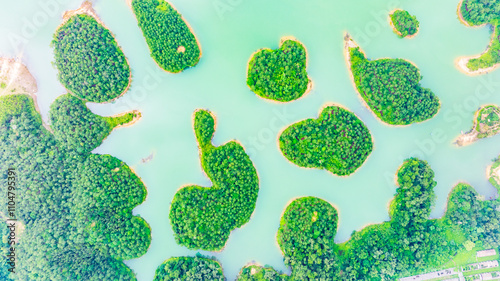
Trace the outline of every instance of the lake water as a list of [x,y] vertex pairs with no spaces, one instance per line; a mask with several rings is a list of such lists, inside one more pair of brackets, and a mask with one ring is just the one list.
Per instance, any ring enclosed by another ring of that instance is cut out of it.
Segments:
[[[149,55],[147,46],[133,14],[123,0],[98,0],[94,6],[101,18],[114,34],[130,62],[133,74],[132,88],[113,104],[89,105],[94,112],[105,116],[135,109],[142,111],[143,118],[133,126],[116,129],[95,152],[112,154],[129,164],[145,182],[148,190],[147,200],[133,211],[146,219],[152,228],[152,244],[146,256],[125,262],[136,272],[139,281],[152,280],[157,266],[170,257],[192,255],[198,253],[176,244],[168,217],[170,203],[177,189],[186,184],[212,185],[201,170],[191,119],[193,111],[198,108],[208,108],[217,116],[217,128],[214,141],[217,146],[235,138],[242,142],[256,167],[260,178],[260,191],[255,211],[249,223],[232,233],[225,249],[219,254],[200,252],[214,256],[222,263],[227,280],[232,280],[243,266],[253,261],[287,271],[275,239],[281,214],[289,201],[299,196],[317,196],[337,206],[340,218],[336,242],[346,241],[354,230],[359,230],[367,224],[388,220],[387,205],[395,192],[394,174],[406,157],[417,156],[428,161],[436,173],[436,202],[432,217],[440,217],[444,212],[447,194],[458,181],[470,182],[486,199],[497,194],[485,177],[485,169],[500,152],[499,136],[480,141],[467,147],[457,148],[451,143],[457,135],[471,128],[473,112],[482,104],[500,103],[500,70],[481,76],[469,77],[456,70],[454,63],[459,56],[480,54],[489,43],[490,32],[488,28],[468,28],[459,22],[456,15],[457,0],[419,1],[354,0],[350,1],[316,0],[209,0],[171,1],[193,27],[202,46],[203,56],[196,67],[179,74],[168,74],[159,69]],[[442,102],[442,109],[432,120],[406,127],[390,127],[382,123],[363,106],[350,81],[343,54],[343,35],[347,30],[371,59],[386,57],[409,59],[419,67],[423,76],[422,85],[433,90]],[[375,148],[365,164],[355,174],[342,179],[325,171],[300,168],[288,162],[282,155],[277,145],[278,132],[291,123],[307,118],[316,118],[322,107],[329,102],[342,104],[359,116],[371,131],[375,141]],[[20,0],[4,2],[0,11],[0,56],[21,57],[38,81],[38,100],[44,120],[48,120],[48,108],[55,98],[66,91],[57,80],[50,43],[54,31],[61,21],[62,11],[79,7],[80,1],[49,0]],[[309,55],[308,72],[314,83],[313,90],[298,101],[285,104],[275,104],[257,97],[246,86],[246,64],[251,53],[262,47],[277,48],[281,37],[293,35],[307,47]],[[392,31],[387,21],[388,12],[396,7],[406,9],[420,20],[420,32],[413,40],[400,39]],[[147,164],[140,161],[152,153],[155,157]]]

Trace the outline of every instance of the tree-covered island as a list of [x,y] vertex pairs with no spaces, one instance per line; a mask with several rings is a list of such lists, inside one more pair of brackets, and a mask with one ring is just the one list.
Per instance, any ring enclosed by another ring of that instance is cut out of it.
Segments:
[[305,47],[298,41],[294,39],[289,39],[285,37],[282,40],[279,48],[275,50],[267,49],[262,49],[252,54],[248,64],[247,77],[247,84],[254,93],[263,98],[281,102],[288,102],[298,99],[311,89],[312,85],[312,81],[310,80],[306,71],[307,59],[307,52]]
[[[336,208],[324,200],[314,197],[304,197],[293,200],[286,208],[279,226],[277,240],[284,256],[284,263],[291,268],[291,275],[284,275],[267,266],[248,265],[241,270],[237,281],[328,280],[350,281],[395,280],[412,275],[421,275],[433,271],[449,269],[446,278],[454,278],[460,272],[467,276],[473,276],[479,273],[498,271],[498,267],[482,268],[475,265],[478,261],[498,260],[498,254],[478,259],[475,254],[480,250],[497,249],[500,245],[500,199],[484,201],[472,187],[464,183],[457,184],[448,197],[448,205],[445,215],[439,219],[429,219],[435,197],[433,189],[436,185],[433,171],[427,162],[414,158],[405,161],[397,173],[397,188],[395,197],[391,202],[389,209],[390,221],[369,225],[359,231],[355,231],[347,242],[336,244],[334,238],[337,230],[338,216]],[[500,165],[496,163],[495,170]]]
[[362,51],[347,34],[346,37],[346,55],[354,83],[358,93],[375,115],[382,121],[391,125],[408,125],[415,123],[422,122],[431,118],[436,115],[440,108],[440,102],[437,96],[429,89],[421,87],[420,82],[422,77],[418,68],[408,61],[401,59],[387,59],[369,60]]
[[58,78],[65,88],[71,93],[84,100],[99,103],[111,101],[126,92],[131,82],[131,70],[126,58],[110,31],[102,24],[92,8],[90,2],[85,1],[80,9],[69,11],[65,13],[63,25],[59,26],[54,35],[52,43],[54,50],[55,59],[54,64],[58,70]]
[[204,187],[193,185],[182,187],[174,196],[169,215],[177,243],[191,249],[200,249],[210,251],[219,251],[223,249],[229,237],[231,231],[242,226],[248,222],[254,210],[259,189],[259,181],[255,167],[242,146],[236,140],[217,147],[212,144],[212,139],[215,132],[215,119],[208,110],[197,110],[194,114],[194,127],[195,135],[199,145],[201,162],[202,167],[208,177],[213,182],[213,187]]
[[159,66],[167,72],[176,73],[180,72],[187,68],[196,66],[201,56],[201,48],[199,43],[192,30],[185,20],[181,15],[171,4],[164,0],[132,0],[132,9],[136,17],[139,26],[142,31],[150,50],[151,56]]
[[464,146],[472,143],[480,139],[490,137],[495,135],[500,132],[500,108],[495,105],[487,105],[482,107],[477,110],[474,116],[473,125],[471,130],[464,134],[461,134],[454,142],[459,146]]
[[416,17],[411,15],[408,11],[398,9],[393,12],[389,15],[390,19],[390,23],[393,29],[396,34],[403,38],[410,38],[414,37],[417,33],[419,29],[419,23]]
[[334,174],[341,176],[349,175],[353,173],[363,164],[370,154],[373,148],[373,142],[372,137],[368,129],[362,121],[353,113],[339,106],[326,106],[321,112],[318,119],[307,119],[291,125],[282,132],[279,138],[279,143],[280,149],[284,156],[293,163],[301,167],[324,169],[329,171]]

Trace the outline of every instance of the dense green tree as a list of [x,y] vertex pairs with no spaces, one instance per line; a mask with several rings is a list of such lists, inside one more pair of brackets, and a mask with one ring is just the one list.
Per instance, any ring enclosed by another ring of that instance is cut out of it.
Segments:
[[486,23],[490,23],[491,21],[496,19],[500,19],[500,0],[487,0],[489,1],[481,0],[464,0],[461,2],[460,11],[463,18],[471,25],[481,25]]
[[89,153],[101,144],[104,138],[109,135],[115,126],[128,123],[137,115],[134,113],[128,113],[119,117],[104,117],[93,114],[86,106],[83,101],[69,94],[59,96],[51,106],[50,110],[51,126],[54,130],[54,136],[59,142],[67,145],[69,149],[75,150],[80,153]]
[[285,281],[289,279],[288,276],[278,272],[270,267],[263,267],[255,265],[251,265],[243,268],[240,272],[237,278],[237,281]]
[[163,0],[132,0],[132,7],[138,22],[138,24],[142,31],[150,50],[152,57],[160,67],[169,72],[176,73],[180,72],[189,67],[195,66],[198,62],[202,53],[194,35],[180,14],[167,2]]
[[259,188],[259,181],[255,167],[241,145],[234,140],[218,147],[213,146],[211,142],[214,132],[215,121],[211,113],[205,110],[197,110],[194,117],[194,128],[201,152],[201,166],[214,186],[207,188],[194,185],[182,187],[175,195],[172,202],[169,218],[178,243],[192,249],[200,249],[212,251],[222,250],[232,230],[240,227],[249,221],[250,217],[254,210]]
[[74,95],[85,100],[93,102],[105,102],[120,96],[128,87],[131,74],[130,68],[125,56],[115,40],[112,34],[92,17],[84,14],[78,14],[69,18],[62,26],[57,29],[52,42],[54,48],[55,60],[55,65],[58,70],[58,76],[61,83]]
[[446,214],[446,218],[453,224],[458,226],[461,231],[469,241],[475,242],[480,241],[486,248],[498,248],[500,245],[500,200],[484,201],[479,199],[479,194],[470,186],[466,184],[458,184],[451,193]]
[[409,62],[402,59],[381,59],[373,61],[368,60],[358,47],[353,48],[349,48],[349,52],[352,74],[358,91],[370,108],[383,122],[394,125],[408,125],[417,122],[421,122],[432,118],[438,111],[440,107],[440,103],[438,99],[431,90],[421,87],[419,82],[422,78],[418,69]]
[[371,135],[368,129],[362,121],[349,111],[337,106],[328,106],[323,109],[318,119],[307,119],[291,125],[284,130],[279,138],[280,149],[285,157],[292,162],[301,167],[316,168],[325,169],[337,175],[348,175],[356,171],[365,161],[373,149],[373,144]]
[[404,10],[395,10],[390,16],[391,21],[398,34],[402,37],[411,36],[417,33],[419,27],[419,23],[415,16],[413,16],[408,12]]
[[284,102],[292,101],[301,97],[306,91],[310,82],[306,70],[306,49],[300,42],[293,40],[287,40],[282,42],[280,46],[277,50],[263,49],[255,53],[251,58],[248,65],[247,84],[256,94],[264,98]]
[[[0,96],[0,111],[3,117],[0,124],[0,169],[4,171],[11,167],[16,171],[16,206],[15,215],[24,227],[16,249],[17,259],[16,274],[12,275],[14,280],[136,280],[133,272],[124,264],[123,260],[139,257],[147,251],[151,239],[149,226],[142,218],[132,215],[132,209],[145,200],[146,190],[139,178],[122,162],[111,156],[77,152],[74,147],[68,146],[68,138],[81,138],[83,134],[68,131],[86,131],[81,126],[92,127],[91,121],[99,120],[81,103],[75,102],[73,97],[63,96],[51,110],[51,114],[60,114],[59,118],[75,118],[66,113],[82,114],[82,122],[62,120],[53,128],[53,134],[45,129],[38,114],[34,109],[34,101],[25,95]],[[0,180],[1,191],[6,194],[7,178],[2,176]],[[103,138],[110,134],[106,127],[98,127],[105,131],[94,134]],[[0,197],[0,206],[7,206],[6,197]],[[15,108],[4,109],[3,105],[16,104]],[[93,146],[83,145],[89,150]],[[65,114],[63,108],[68,109]]]
[[199,280],[222,281],[226,280],[223,275],[222,268],[218,262],[212,259],[201,257],[203,256],[198,256],[194,257],[177,257],[168,259],[157,268],[155,275],[154,281],[197,281]]
[[[399,187],[390,208],[391,221],[375,224],[353,233],[351,239],[344,243],[336,245],[334,239],[337,227],[337,211],[328,203],[315,197],[305,197],[294,200],[286,209],[281,221],[277,239],[284,256],[285,264],[291,267],[292,272],[291,276],[280,276],[284,279],[260,279],[249,276],[249,269],[255,269],[254,274],[263,271],[262,267],[252,266],[243,268],[239,275],[240,280],[371,280],[393,280],[437,268],[450,261],[461,249],[454,239],[447,233],[455,231],[459,222],[450,222],[448,214],[440,220],[428,220],[432,204],[435,198],[433,190],[436,184],[433,171],[426,162],[413,158],[405,161],[397,173]],[[494,219],[489,227],[498,223]],[[478,207],[478,212],[487,211]],[[471,212],[470,218],[478,215]],[[274,272],[270,269],[265,270],[269,272]],[[457,191],[460,195],[463,191]]]
[[284,214],[281,219],[280,226],[277,237],[278,243],[285,257],[285,264],[292,268],[291,280],[325,280],[338,274],[338,261],[333,248],[334,244],[333,242],[337,229],[338,216],[335,208],[327,202],[315,197],[304,197],[295,200],[287,206]]

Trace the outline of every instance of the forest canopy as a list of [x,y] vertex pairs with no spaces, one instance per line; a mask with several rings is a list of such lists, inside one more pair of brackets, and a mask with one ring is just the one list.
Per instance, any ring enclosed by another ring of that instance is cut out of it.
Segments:
[[[83,145],[81,152],[55,136],[61,136],[72,130],[78,131],[97,118],[81,104],[69,105],[74,97],[64,96],[58,100],[58,104],[78,107],[87,116],[80,122],[68,122],[63,120],[56,126],[52,127],[54,134],[46,130],[42,124],[40,116],[34,109],[34,102],[30,97],[23,95],[0,96],[0,112],[4,113],[0,128],[0,169],[5,170],[13,167],[17,176],[16,201],[16,215],[19,222],[25,229],[19,237],[19,242],[16,246],[17,261],[16,270],[10,277],[15,280],[135,280],[135,274],[122,261],[136,258],[146,253],[151,241],[150,227],[141,217],[132,215],[132,209],[145,200],[146,190],[142,182],[125,163],[109,155],[92,154],[93,145]],[[95,127],[96,134],[103,138],[109,134],[104,127]],[[7,193],[7,178],[1,176],[0,181],[2,192]],[[76,143],[70,138],[80,138],[79,134],[66,134],[69,143]],[[2,106],[14,103],[17,107],[7,110]],[[0,205],[6,206],[6,196],[0,198]],[[62,114],[58,118],[75,118]],[[103,128],[104,132],[96,132]]]
[[298,40],[284,40],[277,50],[264,49],[260,50],[253,54],[249,61],[247,77],[247,84],[253,92],[264,98],[282,102],[286,102],[298,99],[307,91],[310,86],[311,81],[308,77],[306,70],[307,56],[305,47]]
[[279,245],[285,257],[285,264],[292,269],[291,280],[327,280],[332,276],[338,275],[338,261],[333,246],[333,242],[337,229],[338,216],[337,211],[332,205],[325,201],[315,197],[303,197],[293,201],[287,207],[281,219],[280,226],[278,230],[277,239]]
[[191,249],[201,249],[209,251],[217,251],[222,249],[229,237],[231,231],[247,223],[255,208],[259,187],[259,181],[256,170],[252,162],[241,145],[235,141],[231,141],[221,146],[216,147],[211,143],[215,129],[215,123],[214,118],[208,110],[199,110],[194,113],[194,131],[199,144],[201,165],[206,174],[213,184],[212,188],[193,185],[183,187],[174,196],[169,215],[177,243]]
[[224,278],[221,265],[216,261],[212,259],[201,257],[203,256],[198,256],[194,257],[179,257],[171,258],[167,260],[157,268],[154,279],[154,281],[192,281],[205,280],[224,281]]
[[58,77],[60,81],[66,89],[76,96],[87,101],[96,102],[106,102],[118,97],[125,92],[130,82],[131,76],[131,71],[125,56],[109,30],[104,27],[91,16],[84,14],[78,14],[71,17],[61,26],[57,30],[53,38],[52,45],[54,49],[55,59],[54,63],[58,70]]
[[425,121],[436,115],[440,107],[440,102],[436,95],[429,89],[423,88],[419,84],[422,77],[417,67],[409,62],[402,59],[380,59],[373,61],[368,60],[358,47],[349,47],[348,52],[352,73],[357,90],[363,99],[378,118],[387,124],[396,125],[409,125],[413,123]]
[[279,138],[279,143],[281,151],[286,158],[295,164],[301,167],[325,169],[334,174],[342,176],[351,174],[357,170],[365,161],[370,154],[373,148],[373,144],[371,135],[368,129],[362,121],[355,115],[351,112],[338,106],[328,106],[323,109],[318,119],[307,119],[291,125],[284,130]]
[[402,37],[407,37],[415,35],[418,31],[419,23],[415,16],[413,16],[408,12],[404,10],[395,10],[390,16],[391,22],[397,34]]
[[469,25],[473,25],[475,26],[484,24],[489,23],[493,20],[500,19],[500,0],[490,0],[486,1],[478,0],[462,0],[460,8],[460,12],[463,18]]
[[161,0],[132,0],[132,6],[133,10],[150,50],[151,56],[162,69],[172,73],[178,73],[189,67],[194,67],[198,62],[201,56],[201,52],[200,47],[195,36],[181,15],[167,1]]
[[398,188],[394,199],[390,205],[390,221],[365,227],[360,231],[356,231],[346,243],[334,244],[334,238],[337,227],[337,213],[334,207],[319,198],[311,197],[298,198],[288,205],[282,217],[277,239],[284,256],[285,264],[291,267],[292,272],[291,276],[282,275],[276,278],[276,272],[269,268],[264,268],[275,279],[262,279],[249,277],[249,269],[259,272],[264,271],[263,267],[253,266],[243,267],[238,280],[353,280],[395,280],[399,278],[440,269],[444,266],[455,267],[454,259],[467,253],[467,244],[483,245],[479,249],[498,248],[500,244],[500,200],[482,201],[476,191],[467,184],[459,184],[454,188],[449,197],[448,209],[444,217],[437,219],[428,219],[435,197],[433,189],[436,185],[434,173],[427,162],[414,158],[405,161],[397,173]]
[[87,107],[83,101],[69,94],[58,97],[52,105],[51,103],[50,114],[51,126],[54,130],[54,136],[61,144],[65,143],[69,149],[82,153],[91,151],[100,145],[106,136],[108,136],[114,127],[131,122],[135,118],[137,118],[137,113],[131,112],[118,117],[103,117],[92,113]]

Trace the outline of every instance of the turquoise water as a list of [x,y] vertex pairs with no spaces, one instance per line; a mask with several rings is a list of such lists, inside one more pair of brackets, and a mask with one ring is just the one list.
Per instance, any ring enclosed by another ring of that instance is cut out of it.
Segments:
[[[217,128],[214,141],[217,146],[235,138],[244,145],[259,173],[260,191],[256,209],[249,223],[232,233],[225,250],[220,253],[200,253],[217,256],[229,280],[233,280],[242,266],[253,261],[287,271],[275,239],[281,215],[289,200],[302,196],[317,196],[334,204],[339,211],[340,221],[336,242],[346,241],[352,232],[370,223],[378,223],[388,219],[387,204],[395,193],[394,174],[406,157],[417,156],[428,161],[436,173],[437,201],[431,217],[440,217],[444,212],[448,192],[459,181],[469,182],[486,198],[497,195],[494,189],[487,181],[484,170],[500,152],[499,136],[481,141],[467,147],[457,148],[451,143],[457,135],[471,128],[473,112],[482,104],[500,103],[500,70],[482,76],[468,77],[455,68],[454,62],[459,56],[480,54],[488,44],[490,35],[488,28],[467,28],[458,21],[456,14],[457,0],[432,1],[428,0],[415,1],[357,0],[350,1],[304,0],[211,0],[171,1],[193,27],[202,46],[203,57],[196,67],[179,74],[167,74],[155,65],[133,15],[123,0],[95,0],[95,9],[114,34],[130,62],[134,79],[130,90],[113,104],[89,105],[94,112],[105,115],[136,109],[142,112],[143,118],[133,126],[116,129],[95,152],[113,155],[127,162],[144,181],[148,189],[148,199],[134,211],[145,218],[152,228],[152,243],[147,255],[126,263],[137,273],[139,281],[152,280],[157,266],[170,257],[198,253],[176,244],[168,218],[170,201],[178,188],[187,184],[212,185],[202,172],[191,122],[192,112],[198,108],[208,108],[217,116]],[[343,35],[347,30],[370,58],[399,57],[414,61],[423,75],[422,85],[432,89],[442,102],[442,108],[436,117],[426,122],[405,127],[390,127],[383,124],[363,106],[350,81],[343,54]],[[371,131],[375,141],[375,149],[364,165],[351,177],[341,178],[324,171],[302,169],[288,162],[281,154],[277,145],[278,132],[288,125],[302,119],[316,117],[323,106],[330,103],[342,104],[359,116]],[[80,1],[54,0],[54,13],[44,9],[46,1],[19,0],[3,3],[0,15],[0,56],[20,56],[38,81],[38,101],[45,121],[48,117],[49,106],[56,97],[64,93],[64,89],[57,80],[50,43],[54,31],[61,21],[62,11],[79,7]],[[277,48],[281,36],[293,35],[308,48],[308,72],[314,83],[313,90],[297,101],[286,104],[275,104],[259,98],[245,85],[246,64],[252,52],[262,47]],[[387,21],[388,12],[396,7],[404,8],[420,20],[420,32],[413,40],[399,39],[392,31]],[[155,156],[147,164],[140,161],[152,152]],[[15,48],[14,39],[23,47]]]

